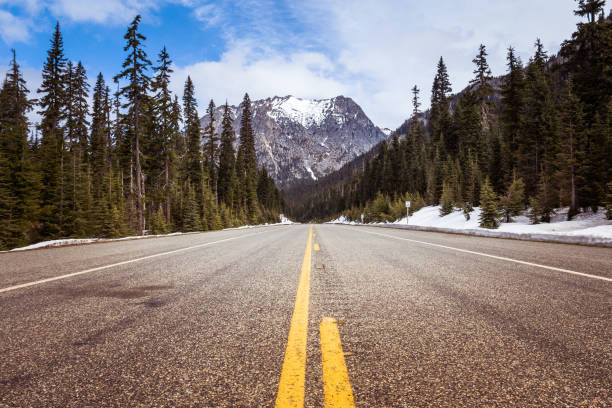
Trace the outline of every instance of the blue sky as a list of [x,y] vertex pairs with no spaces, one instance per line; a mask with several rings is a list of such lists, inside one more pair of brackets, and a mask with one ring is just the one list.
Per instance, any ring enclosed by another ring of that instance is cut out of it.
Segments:
[[398,0],[361,1],[357,0],[322,0],[300,1],[247,0],[223,1],[186,0],[0,0],[0,41],[3,46],[4,58],[0,52],[0,70],[4,72],[10,56],[9,48],[15,48],[30,88],[33,92],[40,84],[40,72],[55,21],[59,21],[65,42],[65,53],[69,59],[83,61],[92,83],[99,71],[109,80],[119,71],[123,58],[124,33],[128,24],[137,13],[143,16],[142,33],[147,36],[146,49],[151,60],[155,60],[162,46],[166,45],[175,65],[173,88],[180,96],[185,77],[190,74],[194,81],[201,112],[212,97],[218,103],[237,104],[246,90],[255,99],[288,94],[306,98],[326,98],[341,94],[354,98],[374,122],[383,127],[396,128],[410,113],[410,89],[416,84],[422,91],[423,107],[427,106],[436,63],[441,55],[446,61],[454,91],[462,89],[472,76],[472,60],[481,42],[487,46],[491,68],[496,75],[505,72],[505,54],[508,46],[513,44],[525,62],[532,53],[535,39],[540,37],[549,52],[557,52],[562,41],[570,37],[578,20],[572,13],[576,3],[572,0],[438,0],[435,8],[426,1]]

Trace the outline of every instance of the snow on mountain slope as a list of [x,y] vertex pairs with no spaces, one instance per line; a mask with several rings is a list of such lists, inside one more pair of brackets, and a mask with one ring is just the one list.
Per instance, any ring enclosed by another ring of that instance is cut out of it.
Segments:
[[[305,180],[312,182],[338,169],[351,160],[368,151],[374,146],[387,138],[385,133],[371,122],[360,107],[350,98],[339,96],[330,99],[312,100],[290,96],[252,101],[252,113],[257,159],[259,164],[264,166],[280,187],[287,187]],[[232,107],[231,112],[238,144],[242,106]],[[216,130],[219,134],[223,106],[215,110]],[[209,122],[209,116],[204,116],[201,121],[205,127]]]

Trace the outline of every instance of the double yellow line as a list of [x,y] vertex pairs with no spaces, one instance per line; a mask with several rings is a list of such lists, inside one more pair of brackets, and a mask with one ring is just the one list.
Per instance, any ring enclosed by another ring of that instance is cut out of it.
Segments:
[[[304,397],[306,362],[306,352],[308,325],[310,278],[313,234],[311,225],[309,231],[291,323],[279,385],[276,402],[276,408],[301,408],[304,404]],[[339,407],[354,407],[354,401],[343,353],[336,321],[332,318],[324,318],[320,326],[325,405],[326,408]]]

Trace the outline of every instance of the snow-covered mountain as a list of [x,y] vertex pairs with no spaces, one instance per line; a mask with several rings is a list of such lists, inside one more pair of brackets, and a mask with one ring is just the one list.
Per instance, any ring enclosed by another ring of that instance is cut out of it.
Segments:
[[[287,187],[306,179],[315,180],[336,170],[357,156],[368,151],[375,145],[387,138],[386,133],[371,122],[360,107],[350,98],[339,96],[329,99],[313,100],[303,99],[292,96],[284,96],[252,101],[252,112],[257,158],[259,165],[264,165],[280,187]],[[242,106],[231,106],[231,112],[238,144]],[[219,134],[223,107],[219,106],[215,112],[216,127]],[[206,114],[201,120],[204,127],[209,123],[209,118]]]

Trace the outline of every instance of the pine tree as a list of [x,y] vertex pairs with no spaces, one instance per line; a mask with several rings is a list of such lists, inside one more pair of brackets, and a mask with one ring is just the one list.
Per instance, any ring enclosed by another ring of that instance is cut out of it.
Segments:
[[475,88],[475,91],[481,101],[486,101],[486,98],[491,95],[492,91],[490,84],[492,77],[491,71],[486,58],[488,54],[487,54],[485,45],[481,44],[480,43],[478,55],[472,61],[476,66],[474,71],[475,77],[470,81],[470,85]]
[[121,106],[130,110],[127,117],[129,120],[128,127],[131,134],[136,178],[136,200],[137,222],[137,232],[140,234],[144,233],[145,226],[144,215],[144,205],[145,201],[144,190],[144,180],[141,163],[141,151],[140,146],[142,135],[143,122],[145,121],[143,105],[145,104],[150,84],[150,79],[146,73],[151,65],[143,46],[146,37],[139,32],[139,25],[142,17],[138,14],[129,26],[124,38],[126,42],[124,49],[128,54],[122,66],[122,71],[113,78],[116,83],[123,79],[127,80],[127,84],[118,91],[117,96],[126,98],[128,102]]
[[175,170],[177,158],[173,151],[177,141],[179,131],[178,126],[178,119],[175,112],[175,108],[170,90],[170,75],[173,71],[171,68],[172,63],[165,47],[160,52],[158,56],[158,66],[153,68],[156,73],[151,85],[151,89],[154,95],[153,102],[155,109],[155,116],[153,120],[156,134],[161,151],[159,152],[162,156],[163,164],[163,196],[164,204],[163,208],[166,226],[171,225],[171,192],[176,183],[175,177],[172,176],[176,174]]
[[454,152],[454,148],[448,139],[450,124],[449,104],[448,95],[452,90],[446,66],[441,56],[437,66],[436,75],[433,82],[431,96],[431,108],[430,129],[431,139],[433,143],[437,143],[447,152]]
[[562,136],[559,146],[559,151],[557,154],[557,177],[562,188],[562,195],[568,198],[570,208],[568,214],[568,220],[577,214],[579,206],[577,188],[584,183],[579,170],[579,165],[584,159],[584,132],[585,132],[583,120],[582,105],[573,91],[573,87],[571,79],[567,82],[567,89],[561,105],[561,128]]
[[91,183],[87,157],[90,149],[89,144],[88,131],[89,123],[87,119],[88,113],[88,91],[89,87],[85,70],[80,60],[75,68],[72,62],[68,62],[66,73],[65,111],[64,115],[66,119],[65,128],[68,150],[67,167],[65,173],[66,198],[64,211],[66,218],[64,231],[66,235],[77,236],[85,236],[89,212],[92,205],[91,199]]
[[511,222],[512,218],[511,217],[520,215],[525,206],[524,184],[521,178],[517,178],[510,185],[505,195],[501,198],[500,202],[501,214],[505,218],[505,222]]
[[578,0],[578,8],[574,12],[575,15],[582,17],[587,16],[589,24],[595,22],[595,17],[600,14],[603,10],[605,4],[605,0]]
[[201,132],[200,123],[197,112],[197,102],[195,98],[195,92],[193,83],[190,77],[188,76],[185,84],[183,98],[183,110],[185,125],[184,133],[186,138],[187,148],[185,160],[185,178],[191,183],[196,203],[198,205],[200,217],[203,215],[204,193],[204,177]]
[[441,217],[449,214],[453,212],[454,206],[453,207],[454,200],[452,188],[448,182],[444,182],[443,185],[441,197],[440,202],[440,215]]
[[215,120],[214,117],[215,105],[213,100],[211,99],[206,112],[209,118],[209,122],[204,132],[205,140],[205,160],[210,179],[210,186],[215,197],[215,201],[218,202],[218,173],[217,164],[219,152],[218,149],[218,144],[219,138],[216,132]]
[[[104,217],[109,215],[112,205],[111,195],[108,193],[107,182],[110,182],[110,151],[109,129],[110,123],[108,123],[107,112],[109,108],[106,98],[106,84],[102,74],[99,72],[93,92],[93,99],[91,119],[90,142],[90,158],[92,193],[92,198],[94,203],[94,207],[91,217],[91,227],[93,231],[103,233]],[[110,227],[108,233],[111,234]]]
[[42,71],[42,83],[37,92],[42,95],[38,98],[41,118],[40,128],[42,135],[39,155],[42,172],[41,209],[41,219],[42,223],[41,234],[47,237],[57,237],[64,234],[64,206],[65,194],[64,177],[65,154],[63,121],[65,109],[65,93],[66,87],[65,78],[66,60],[63,50],[63,40],[60,30],[59,23],[57,23]]
[[229,207],[233,204],[233,199],[232,195],[235,181],[235,153],[233,145],[235,137],[228,104],[224,104],[224,110],[221,127],[222,127],[220,153],[218,177],[218,200]]
[[257,215],[258,207],[256,190],[257,176],[257,168],[255,146],[254,135],[252,126],[251,109],[251,102],[248,94],[245,93],[242,104],[242,113],[240,133],[240,142],[238,154],[244,164],[243,173],[238,173],[239,178],[244,187],[244,192],[245,196],[248,221],[253,224],[257,223]]
[[499,226],[499,220],[498,199],[492,187],[488,178],[486,178],[481,190],[480,197],[480,203],[481,211],[479,219],[480,223],[480,227],[485,228],[494,229]]
[[38,173],[33,162],[33,157],[28,140],[28,123],[27,114],[32,108],[32,102],[28,98],[28,90],[16,59],[15,51],[11,49],[12,59],[0,92],[0,247],[6,249],[29,243],[35,239],[37,234],[36,227],[38,219],[39,191],[41,187]]
[[519,137],[519,132],[522,125],[522,112],[524,107],[525,78],[521,61],[515,54],[513,47],[509,47],[507,57],[507,61],[508,73],[502,86],[503,109],[501,115],[502,128],[505,142],[509,147],[511,154],[510,170],[512,170],[516,167]]

